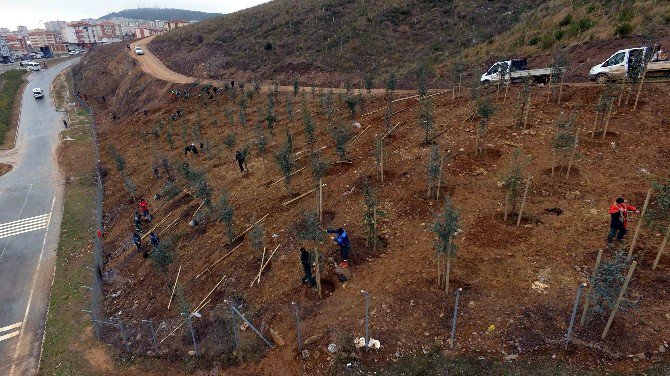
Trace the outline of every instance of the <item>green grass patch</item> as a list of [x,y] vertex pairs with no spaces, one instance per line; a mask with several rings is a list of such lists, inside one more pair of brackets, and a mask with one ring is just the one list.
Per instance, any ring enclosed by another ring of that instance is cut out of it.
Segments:
[[[68,176],[77,176],[67,180],[65,185],[63,217],[59,242],[57,250],[56,273],[50,296],[49,311],[42,357],[40,375],[86,375],[93,374],[88,361],[77,351],[73,351],[72,345],[82,341],[83,333],[91,324],[87,315],[81,310],[90,307],[90,291],[79,286],[92,286],[91,273],[87,267],[92,264],[92,237],[95,225],[94,208],[95,188],[93,184],[94,178],[94,166],[92,164],[81,171],[67,171]],[[80,129],[65,132],[65,134],[75,139],[70,146],[78,149],[92,147],[91,128],[84,128],[85,137]],[[68,134],[75,131],[80,134]]]
[[6,135],[11,126],[12,114],[18,92],[21,88],[24,82],[25,70],[19,70],[13,69],[0,74],[0,145],[4,143]]

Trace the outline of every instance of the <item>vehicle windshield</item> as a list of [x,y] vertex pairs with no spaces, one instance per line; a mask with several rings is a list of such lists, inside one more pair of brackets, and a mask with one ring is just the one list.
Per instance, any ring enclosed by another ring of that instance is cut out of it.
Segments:
[[490,75],[494,74],[498,72],[500,67],[500,63],[495,63],[487,72],[487,74]]
[[618,65],[624,62],[625,55],[626,55],[625,51],[623,51],[617,53],[608,59],[603,65],[603,67],[613,66],[614,65]]

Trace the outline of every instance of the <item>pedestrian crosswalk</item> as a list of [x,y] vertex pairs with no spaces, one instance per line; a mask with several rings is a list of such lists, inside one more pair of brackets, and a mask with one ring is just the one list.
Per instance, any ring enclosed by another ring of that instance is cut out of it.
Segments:
[[16,336],[20,333],[20,327],[22,326],[22,322],[18,322],[18,323],[10,325],[4,327],[0,327],[0,342],[1,342],[7,339],[12,338]]
[[24,233],[42,229],[47,227],[50,219],[51,213],[48,213],[40,215],[0,224],[0,239]]

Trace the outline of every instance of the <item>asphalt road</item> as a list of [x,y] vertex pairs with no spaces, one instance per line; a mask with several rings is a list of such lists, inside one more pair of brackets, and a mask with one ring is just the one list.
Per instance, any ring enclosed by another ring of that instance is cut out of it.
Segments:
[[[50,289],[52,284],[62,211],[63,184],[58,169],[55,152],[59,141],[58,133],[62,128],[63,114],[55,111],[50,91],[51,82],[60,71],[78,61],[74,59],[42,71],[31,73],[28,77],[29,82],[23,93],[17,145],[13,150],[0,155],[0,161],[13,164],[13,170],[0,177],[0,375],[31,375],[37,373],[46,318]],[[32,89],[36,87],[42,88],[45,95],[43,99],[33,99]]]

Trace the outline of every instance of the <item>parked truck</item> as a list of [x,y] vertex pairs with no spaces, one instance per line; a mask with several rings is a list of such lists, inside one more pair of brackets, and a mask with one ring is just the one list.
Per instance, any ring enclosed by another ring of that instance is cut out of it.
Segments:
[[646,77],[656,77],[663,76],[670,77],[670,57],[667,52],[662,51],[659,46],[644,46],[642,47],[632,48],[620,50],[615,53],[604,62],[592,67],[589,73],[589,80],[603,84],[609,81],[622,80],[623,78],[630,79],[636,76],[642,76],[644,69],[644,63],[648,60],[646,72]]
[[[528,66],[527,59],[512,59],[505,61],[500,61],[493,64],[481,77],[480,82],[486,85],[486,84],[510,81],[513,83],[516,82],[520,82],[528,78],[532,79],[533,82],[540,84],[540,83],[544,84],[548,83],[552,74],[552,68],[529,69]],[[554,74],[561,73],[554,71]]]

